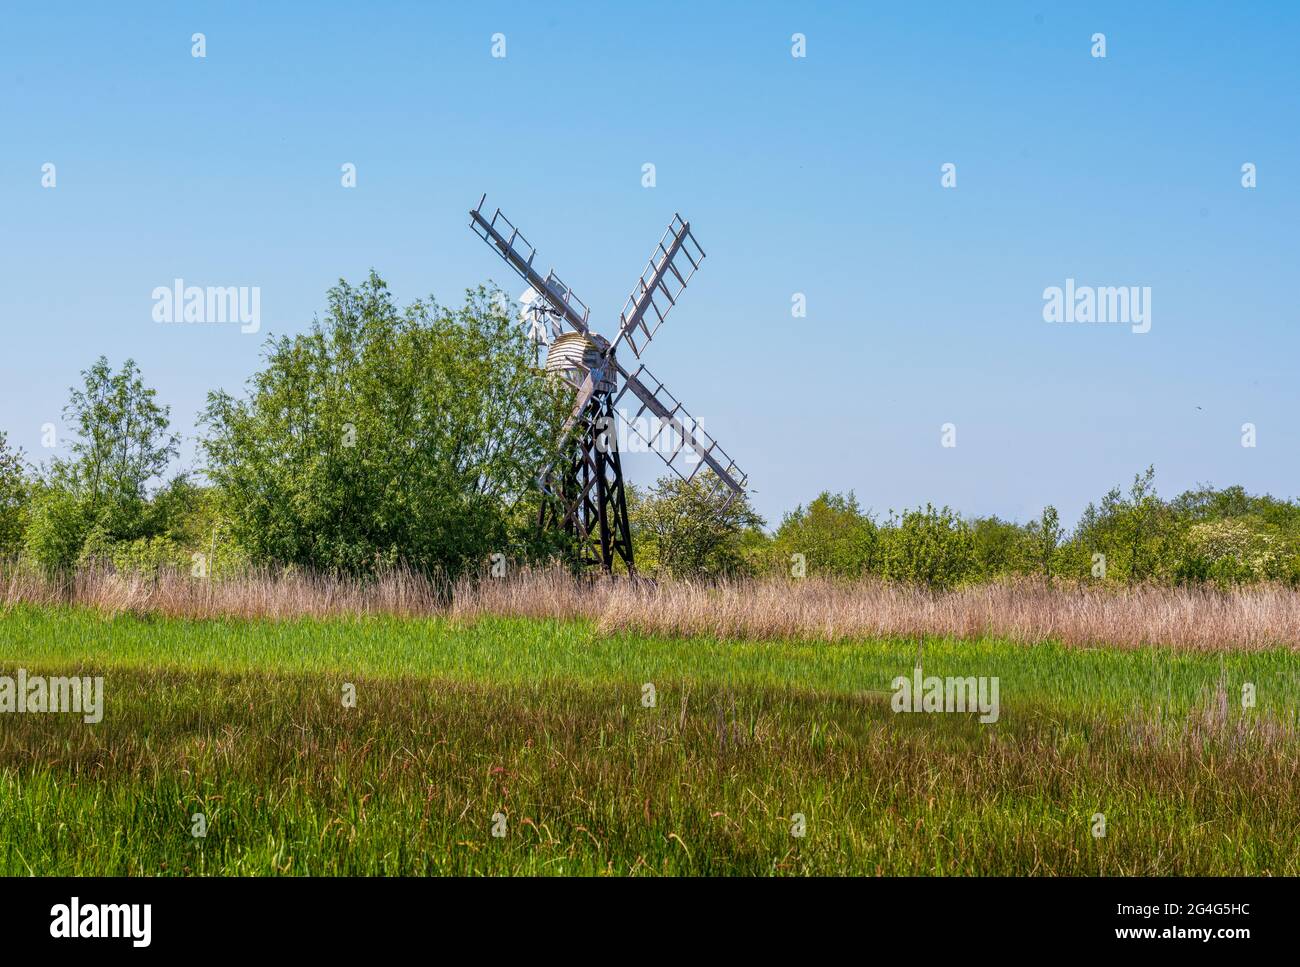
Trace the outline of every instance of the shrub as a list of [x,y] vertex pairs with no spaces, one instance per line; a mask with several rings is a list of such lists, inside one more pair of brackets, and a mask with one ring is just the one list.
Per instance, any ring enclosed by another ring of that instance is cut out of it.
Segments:
[[83,546],[93,527],[93,517],[88,506],[72,492],[61,487],[42,486],[33,498],[24,538],[24,553],[27,559],[41,569],[51,573],[71,571],[79,561]]
[[762,527],[763,521],[750,507],[744,494],[727,502],[728,489],[714,487],[719,482],[709,471],[703,471],[690,482],[674,476],[664,476],[646,493],[630,487],[628,495],[628,509],[638,569],[647,574],[660,574],[677,578],[731,576],[751,574],[750,555],[757,539],[748,534]]
[[884,544],[883,575],[890,580],[920,584],[935,589],[945,589],[956,585],[971,574],[974,563],[973,542],[970,527],[946,506],[937,510],[927,503],[925,510],[907,511],[896,523],[892,521]]
[[1278,536],[1265,527],[1240,518],[1202,521],[1192,525],[1187,530],[1175,570],[1176,577],[1182,581],[1194,580],[1211,581],[1223,585],[1240,584],[1266,579],[1280,579],[1285,577],[1285,564]]
[[21,548],[28,491],[27,481],[24,472],[22,455],[8,447],[6,434],[0,430],[0,558],[15,557]]
[[775,570],[787,574],[792,554],[804,554],[808,574],[842,577],[859,577],[878,568],[879,537],[875,522],[860,510],[855,496],[851,491],[846,495],[823,492],[805,508],[801,506],[786,516],[776,533],[772,548],[775,559]]
[[995,516],[977,519],[971,527],[973,574],[983,579],[993,579],[1012,574],[1024,572],[1032,567],[1032,553],[1029,534],[1024,526],[1012,522],[1004,521]]

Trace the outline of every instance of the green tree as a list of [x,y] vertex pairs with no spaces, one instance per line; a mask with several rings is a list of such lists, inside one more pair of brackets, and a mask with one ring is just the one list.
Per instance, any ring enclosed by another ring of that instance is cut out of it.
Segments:
[[1059,514],[1054,506],[1049,505],[1044,508],[1038,521],[1031,522],[1028,529],[1029,533],[1034,565],[1042,577],[1050,579],[1053,574],[1053,564],[1063,533],[1059,520]]
[[67,489],[86,502],[91,516],[100,521],[113,517],[113,523],[135,519],[147,500],[149,484],[161,478],[178,449],[179,436],[169,431],[169,408],[156,403],[156,391],[145,385],[135,361],[128,359],[116,373],[103,355],[82,373],[82,386],[72,387],[64,415],[75,435],[70,445],[71,458],[56,459],[52,464],[52,482]]
[[27,559],[50,574],[70,572],[79,561],[93,523],[88,504],[67,488],[40,482],[36,487],[31,502],[28,521],[24,534],[24,552]]
[[976,519],[971,526],[972,553],[974,573],[984,579],[992,579],[1025,571],[1030,565],[1032,554],[1028,529],[1021,525],[992,516]]
[[800,506],[786,516],[777,531],[773,543],[778,569],[786,572],[793,554],[803,554],[808,574],[829,575],[840,577],[859,577],[874,570],[878,565],[878,533],[874,521],[861,511],[854,493],[834,494],[824,491],[805,507]]
[[6,434],[0,430],[0,557],[11,557],[17,554],[21,546],[24,527],[23,518],[28,496],[28,484],[22,452],[9,448]]
[[883,572],[885,577],[897,581],[921,584],[933,589],[944,589],[952,587],[970,575],[974,565],[973,542],[970,527],[946,506],[939,510],[928,503],[924,510],[907,511],[898,520],[891,520],[884,536]]
[[1107,577],[1116,580],[1142,581],[1171,576],[1174,569],[1174,559],[1181,541],[1180,522],[1176,514],[1158,498],[1154,486],[1154,467],[1149,467],[1144,473],[1136,475],[1126,495],[1116,486],[1104,496],[1098,508],[1090,504],[1085,510],[1073,540],[1092,553],[1105,554]]
[[217,486],[222,513],[236,541],[255,562],[290,564],[354,573],[397,562],[452,574],[482,563],[493,552],[511,553],[524,537],[519,504],[532,501],[536,475],[554,452],[557,388],[534,371],[531,348],[498,292],[482,288],[469,292],[464,307],[454,310],[421,300],[399,312],[382,280],[373,272],[357,287],[342,281],[329,292],[327,314],[304,334],[269,341],[263,368],[253,377],[244,398],[213,392],[202,418],[208,478]]
[[1185,571],[1202,580],[1210,580],[1224,585],[1249,582],[1277,576],[1279,541],[1265,526],[1253,525],[1249,519],[1238,517],[1195,523],[1189,530],[1186,554],[1182,563]]
[[145,385],[138,367],[130,358],[116,372],[102,356],[81,373],[82,385],[72,387],[64,415],[73,433],[68,456],[53,458],[34,486],[24,548],[33,562],[50,571],[68,570],[88,555],[106,557],[115,544],[150,538],[147,517],[151,485],[160,480],[178,449],[179,437],[169,431],[169,408],[156,403],[156,391]]
[[674,475],[661,478],[646,492],[629,487],[628,508],[638,569],[645,573],[655,573],[677,578],[733,576],[750,573],[752,533],[762,528],[764,522],[750,506],[747,497],[742,494],[727,502],[728,489],[715,486],[719,481],[706,470],[688,482]]

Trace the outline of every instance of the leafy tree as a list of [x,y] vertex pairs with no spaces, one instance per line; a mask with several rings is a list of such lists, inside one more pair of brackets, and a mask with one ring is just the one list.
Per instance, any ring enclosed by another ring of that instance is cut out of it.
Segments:
[[973,566],[974,573],[985,580],[1025,571],[1029,564],[1032,554],[1027,528],[1013,522],[1006,521],[995,516],[976,519],[971,527]]
[[1258,580],[1283,578],[1282,542],[1274,528],[1254,521],[1247,517],[1227,517],[1198,522],[1189,527],[1184,550],[1179,556],[1177,578],[1181,580],[1211,581],[1225,585],[1245,583]]
[[1034,566],[1043,577],[1050,579],[1053,574],[1053,564],[1063,532],[1059,519],[1059,514],[1054,506],[1048,505],[1042,512],[1039,520],[1031,523],[1028,527]]
[[907,511],[899,520],[891,520],[884,546],[883,575],[891,580],[921,584],[934,589],[949,589],[970,575],[974,564],[973,543],[970,527],[946,506],[939,510],[928,503],[924,510]]
[[81,558],[82,549],[94,524],[88,505],[69,489],[42,483],[37,486],[31,501],[30,514],[24,534],[24,554],[33,564],[50,573],[66,572],[72,570]]
[[1090,504],[1085,510],[1075,534],[1075,541],[1106,556],[1108,577],[1121,580],[1142,581],[1169,575],[1178,543],[1179,522],[1175,514],[1157,497],[1154,486],[1154,467],[1149,467],[1143,474],[1136,474],[1126,496],[1117,486],[1104,496],[1099,508]]
[[68,570],[87,557],[87,549],[100,553],[115,543],[150,538],[147,520],[151,484],[160,479],[178,448],[179,437],[169,431],[169,408],[156,403],[156,391],[146,386],[134,361],[129,359],[115,372],[103,356],[82,372],[82,385],[72,387],[64,415],[74,432],[69,456],[53,458],[34,488],[23,546],[34,563],[50,571]]
[[1171,509],[1176,515],[1196,521],[1213,520],[1244,516],[1252,512],[1256,499],[1247,494],[1242,486],[1232,486],[1219,491],[1208,485],[1202,485],[1198,489],[1185,492],[1171,502]]
[[5,432],[0,431],[0,557],[10,557],[16,555],[21,545],[23,532],[23,514],[28,496],[28,485],[21,451],[10,450]]
[[92,528],[83,543],[78,561],[108,563],[119,571],[152,574],[165,567],[209,577],[224,575],[238,570],[247,564],[247,558],[230,537],[228,523],[221,514],[214,488],[197,485],[182,473],[153,494],[142,515],[140,535],[130,540],[114,539],[99,527]]
[[750,526],[743,529],[739,537],[737,551],[740,561],[733,573],[740,576],[750,576],[772,572],[774,565],[779,565],[779,573],[789,574],[791,561],[788,555],[781,559],[774,550],[774,539],[760,526]]
[[217,486],[221,510],[238,544],[256,561],[357,573],[398,560],[422,569],[455,573],[484,561],[492,552],[508,553],[524,534],[519,505],[531,501],[535,477],[553,453],[557,388],[535,374],[529,345],[497,291],[473,290],[460,310],[420,300],[399,312],[382,280],[373,272],[357,287],[342,281],[329,292],[327,314],[304,334],[269,341],[263,369],[252,378],[245,398],[212,392],[203,419],[209,479]]
[[873,520],[861,511],[853,492],[843,495],[823,491],[806,508],[800,506],[786,516],[776,533],[773,548],[779,568],[785,571],[793,553],[803,554],[809,574],[823,574],[844,577],[859,577],[877,568],[879,545],[877,528]]
[[710,472],[704,471],[688,482],[674,475],[660,478],[648,492],[629,487],[628,510],[639,571],[679,578],[739,575],[751,572],[746,550],[752,545],[751,533],[763,527],[763,521],[751,507],[745,494],[728,501],[726,487],[714,488],[718,481]]
[[56,459],[52,465],[52,482],[71,491],[87,503],[91,517],[113,524],[136,519],[147,498],[149,484],[161,477],[178,450],[179,436],[169,432],[169,408],[155,402],[156,391],[146,386],[135,362],[129,358],[116,373],[103,355],[82,373],[83,386],[70,388],[70,400],[63,413],[75,435],[70,447],[72,458]]

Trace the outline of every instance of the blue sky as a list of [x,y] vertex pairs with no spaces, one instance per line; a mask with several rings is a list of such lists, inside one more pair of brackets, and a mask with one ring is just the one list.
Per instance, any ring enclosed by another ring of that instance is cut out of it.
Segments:
[[[379,270],[401,302],[431,294],[448,303],[485,278],[523,289],[468,228],[466,212],[486,191],[593,310],[596,327],[612,336],[618,310],[674,211],[689,219],[708,259],[644,359],[751,476],[755,505],[771,522],[823,489],[850,490],[877,512],[929,502],[1024,520],[1052,501],[1066,518],[1152,462],[1166,496],[1204,481],[1290,497],[1300,493],[1297,265],[1300,200],[1300,5],[963,3],[925,5],[698,3],[639,4],[221,3],[9,5],[0,32],[0,428],[38,459],[42,423],[58,422],[68,386],[97,355],[136,359],[188,439],[208,388],[238,389],[257,366],[264,336],[305,329],[337,279]],[[260,286],[263,330],[155,324],[151,291],[180,277],[190,285]],[[1042,290],[1070,278],[1082,285],[1152,287],[1152,329],[1044,322]],[[656,471],[645,455],[630,460],[629,476],[646,483]],[[357,165],[357,188],[340,187],[342,164]],[[940,187],[942,164],[957,165],[957,188]],[[1258,188],[1240,186],[1245,162],[1257,165]],[[191,57],[192,33],[206,34],[207,57]],[[1257,447],[1240,446],[1244,422],[1257,425]],[[942,424],[956,424],[957,447],[940,446]],[[1107,57],[1091,57],[1093,33],[1106,34]],[[57,188],[41,187],[43,164],[56,164]],[[807,318],[790,315],[795,292],[807,296]],[[807,57],[791,57],[793,33],[806,35]],[[656,165],[656,187],[642,188],[642,164]],[[506,35],[506,58],[490,56],[496,32]]]

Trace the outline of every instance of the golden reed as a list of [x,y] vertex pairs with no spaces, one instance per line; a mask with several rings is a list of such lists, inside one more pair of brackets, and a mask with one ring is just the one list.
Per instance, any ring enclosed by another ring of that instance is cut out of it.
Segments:
[[801,639],[831,641],[889,636],[997,637],[1027,644],[1051,639],[1075,646],[1137,647],[1156,644],[1198,651],[1300,648],[1300,591],[1270,584],[1231,589],[1146,586],[1120,588],[1023,580],[973,586],[940,593],[871,580],[857,581],[765,579],[709,582],[576,578],[561,569],[521,570],[508,577],[472,576],[451,583],[397,568],[365,580],[297,571],[256,570],[218,580],[198,580],[181,571],[138,576],[93,566],[56,581],[19,569],[0,569],[0,606],[74,604],[110,613],[138,613],[190,618],[276,619],[362,615],[446,616],[469,621],[485,616],[591,620],[602,633],[627,632],[748,639]]

